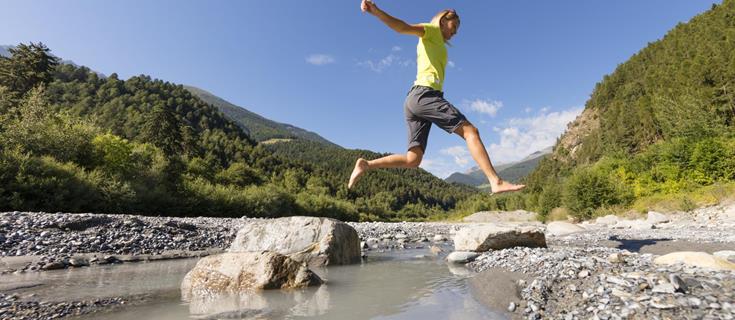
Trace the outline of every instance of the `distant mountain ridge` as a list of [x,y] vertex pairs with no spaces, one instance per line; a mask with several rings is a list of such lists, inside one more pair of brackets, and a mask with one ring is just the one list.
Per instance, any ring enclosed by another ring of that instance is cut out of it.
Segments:
[[[495,168],[501,178],[508,181],[517,182],[531,172],[545,156],[552,152],[552,146],[535,152],[518,161],[495,166]],[[463,173],[455,172],[444,180],[451,183],[457,183],[477,187],[487,184],[487,179],[479,167],[474,167]]]
[[272,139],[283,139],[294,138],[312,141],[335,147],[342,148],[342,147],[322,137],[318,134],[289,124],[277,122],[266,118],[237,105],[231,103],[205,90],[192,86],[185,86],[183,87],[196,96],[207,103],[212,104],[228,117],[237,123],[254,139],[259,142],[266,141]]

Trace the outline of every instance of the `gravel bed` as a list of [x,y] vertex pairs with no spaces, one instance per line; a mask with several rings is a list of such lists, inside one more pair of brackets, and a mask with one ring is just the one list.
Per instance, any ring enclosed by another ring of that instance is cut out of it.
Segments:
[[533,279],[529,281],[519,281],[518,285],[523,300],[514,303],[509,309],[514,318],[541,319],[733,319],[735,311],[735,273],[727,271],[713,271],[681,266],[662,266],[653,264],[653,255],[632,253],[624,250],[601,247],[553,247],[549,248],[517,248],[486,252],[468,265],[472,270],[480,272],[492,268],[500,268],[532,275]]
[[31,299],[21,299],[16,295],[7,295],[0,292],[0,319],[33,320],[59,319],[69,317],[82,315],[91,313],[106,309],[122,306],[128,302],[128,299],[122,298],[110,298],[76,301],[52,302],[44,302]]
[[[161,255],[174,251],[184,252],[181,256],[186,256],[186,252],[202,251],[215,248],[224,249],[228,247],[242,224],[246,223],[248,219],[199,217],[191,218],[153,217],[129,215],[42,213],[20,212],[0,212],[0,256],[39,256],[39,258],[19,269],[23,271],[30,271],[63,268],[73,266],[83,266],[96,263],[102,264],[122,261],[117,255],[135,256],[140,255]],[[86,253],[100,254],[98,259],[76,258],[73,256]],[[0,272],[11,272],[17,270],[0,270]]]

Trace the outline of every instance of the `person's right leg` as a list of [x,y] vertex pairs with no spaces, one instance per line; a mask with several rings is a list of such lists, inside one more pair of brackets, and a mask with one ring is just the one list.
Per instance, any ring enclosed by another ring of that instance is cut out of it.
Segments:
[[466,141],[468,149],[470,153],[488,179],[493,193],[500,193],[522,190],[526,185],[516,185],[503,180],[499,177],[491,163],[489,156],[481,140],[478,129],[469,122],[465,120],[454,132],[460,136]]
[[423,152],[420,146],[410,148],[406,155],[398,154],[393,154],[370,161],[360,158],[357,160],[348,184],[348,189],[353,187],[357,181],[367,170],[377,168],[413,168],[418,167],[421,162],[423,156]]

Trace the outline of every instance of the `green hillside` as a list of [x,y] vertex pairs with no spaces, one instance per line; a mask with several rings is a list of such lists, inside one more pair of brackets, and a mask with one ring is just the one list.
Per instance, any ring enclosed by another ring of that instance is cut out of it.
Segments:
[[338,146],[317,134],[288,124],[280,123],[270,120],[243,108],[233,104],[202,89],[190,86],[184,87],[203,101],[216,107],[226,116],[237,123],[254,139],[259,142],[271,139],[288,138],[297,138],[314,141],[337,147]]
[[[113,73],[107,78],[84,67],[60,63],[43,44],[21,44],[9,49],[10,57],[0,57],[0,211],[10,210],[130,213],[184,216],[189,215],[271,217],[298,215],[326,216],[346,220],[422,220],[443,217],[472,192],[451,186],[425,172],[379,172],[368,176],[359,188],[347,191],[346,182],[357,154],[374,155],[368,152],[345,150],[328,143],[304,141],[311,152],[299,151],[294,154],[291,148],[272,149],[276,144],[259,144],[238,124],[182,86],[142,75],[123,80]],[[294,146],[304,145],[297,140]]]
[[502,209],[522,208],[539,211],[544,216],[555,208],[560,208],[582,220],[596,215],[635,209],[643,210],[657,198],[679,203],[668,209],[685,209],[698,205],[711,203],[721,197],[720,193],[703,196],[701,190],[731,190],[735,177],[735,0],[726,0],[720,5],[714,5],[712,9],[676,26],[661,39],[653,42],[619,66],[597,84],[581,115],[576,119],[554,147],[554,151],[524,180],[529,187],[524,193],[505,196],[490,205]]

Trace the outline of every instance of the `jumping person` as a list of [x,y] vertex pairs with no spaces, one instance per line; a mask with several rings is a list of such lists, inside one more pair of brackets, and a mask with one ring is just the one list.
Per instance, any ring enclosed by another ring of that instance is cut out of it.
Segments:
[[442,10],[428,23],[411,25],[380,10],[372,0],[362,0],[361,7],[362,11],[372,14],[393,30],[401,34],[414,35],[420,38],[417,47],[417,77],[404,102],[404,111],[408,127],[408,150],[406,154],[395,154],[369,161],[359,157],[349,180],[348,188],[352,188],[358,180],[367,170],[377,168],[414,168],[419,166],[426,148],[430,129],[432,123],[450,133],[455,133],[464,139],[472,156],[486,176],[490,184],[492,193],[498,193],[521,190],[525,185],[517,185],[501,180],[492,165],[477,128],[470,123],[462,113],[444,98],[442,89],[447,61],[446,42],[456,34],[460,24],[460,18],[454,10]]

